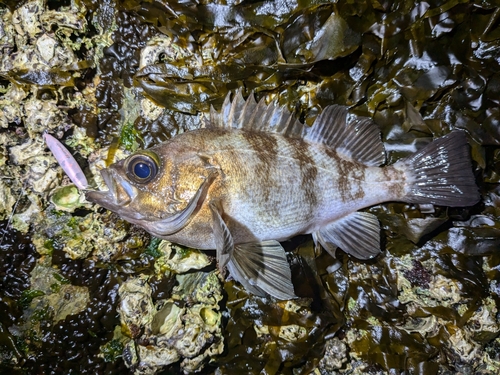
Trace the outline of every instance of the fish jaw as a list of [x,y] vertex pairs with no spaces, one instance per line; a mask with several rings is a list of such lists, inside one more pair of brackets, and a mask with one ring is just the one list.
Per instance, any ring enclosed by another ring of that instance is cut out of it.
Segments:
[[[111,168],[107,168],[102,170],[101,171],[101,175],[108,189],[107,191],[88,190],[85,193],[86,199],[120,215],[133,200],[137,195],[137,188],[130,184],[130,182],[123,178],[118,172]],[[143,218],[139,212],[135,212],[134,217],[130,217],[127,214],[127,219],[139,219]]]

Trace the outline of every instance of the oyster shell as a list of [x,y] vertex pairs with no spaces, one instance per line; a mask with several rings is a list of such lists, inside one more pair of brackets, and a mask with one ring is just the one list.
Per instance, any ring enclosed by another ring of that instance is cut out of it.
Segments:
[[[215,271],[209,272],[192,272],[207,266],[207,260],[195,252],[190,255],[176,259],[176,255],[168,259],[176,264],[173,268],[180,272],[191,272],[175,275],[178,285],[174,287],[171,298],[153,302],[151,297],[152,291],[145,277],[130,279],[120,286],[120,318],[123,332],[133,339],[125,345],[123,356],[127,365],[137,374],[154,374],[164,366],[180,361],[180,366],[186,374],[201,370],[209,357],[222,353],[224,349],[221,322],[222,317],[219,304],[222,298],[221,286]],[[172,245],[163,240],[161,246],[164,257],[168,257],[172,249]],[[157,272],[164,273],[164,267],[155,266]]]
[[188,248],[173,244],[170,241],[162,240],[158,246],[158,250],[162,255],[156,260],[155,265],[156,272],[165,272],[165,270],[170,270],[176,273],[181,274],[191,270],[199,270],[208,266],[211,262],[207,255],[203,252],[198,250]]
[[143,328],[152,324],[155,310],[151,296],[152,292],[146,278],[132,278],[121,285],[119,289],[120,299],[120,303],[117,310],[119,314],[122,325],[122,331],[127,337],[136,338],[140,335]]
[[43,316],[43,320],[48,320],[53,324],[63,320],[69,315],[77,314],[84,310],[90,302],[90,295],[87,287],[72,285],[53,268],[49,266],[46,257],[45,262],[37,264],[31,273],[31,289],[38,292],[36,297],[32,298],[28,306],[24,311],[23,319],[26,323],[20,330],[35,330],[39,334],[40,328],[35,325],[31,325],[30,322],[36,322],[40,325],[40,319],[37,317]]
[[52,193],[50,200],[54,205],[56,209],[62,211],[73,212],[77,208],[84,206],[87,202],[84,196],[76,186],[72,185],[68,185],[63,187],[57,188]]
[[14,206],[16,202],[16,198],[13,195],[10,187],[0,180],[0,220],[4,220],[11,215]]

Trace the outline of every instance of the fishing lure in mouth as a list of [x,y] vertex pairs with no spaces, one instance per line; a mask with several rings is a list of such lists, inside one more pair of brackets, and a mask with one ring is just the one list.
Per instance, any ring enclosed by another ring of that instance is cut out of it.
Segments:
[[75,159],[63,144],[54,137],[48,133],[44,133],[43,138],[47,146],[50,150],[60,166],[70,179],[75,185],[78,189],[83,190],[88,188],[88,182],[81,168]]

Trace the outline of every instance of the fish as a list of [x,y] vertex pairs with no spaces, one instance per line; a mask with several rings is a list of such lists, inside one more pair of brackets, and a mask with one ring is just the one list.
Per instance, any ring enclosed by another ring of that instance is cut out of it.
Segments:
[[100,171],[109,191],[87,190],[86,199],[114,212],[124,219],[143,228],[156,237],[201,250],[215,249],[219,270],[226,270],[251,293],[261,296],[269,295],[282,300],[296,298],[286,254],[280,243],[300,234],[311,234],[315,243],[334,256],[337,248],[360,260],[370,259],[381,253],[379,221],[374,214],[359,210],[389,201],[448,206],[471,206],[477,203],[480,197],[473,173],[466,134],[459,129],[437,139],[415,153],[385,167],[386,155],[379,128],[371,118],[353,115],[346,106],[332,105],[325,107],[310,127],[295,119],[289,111],[275,102],[256,101],[251,94],[247,100],[240,91],[226,97],[220,111],[211,108],[208,122],[198,129],[182,133],[156,146],[138,151]]

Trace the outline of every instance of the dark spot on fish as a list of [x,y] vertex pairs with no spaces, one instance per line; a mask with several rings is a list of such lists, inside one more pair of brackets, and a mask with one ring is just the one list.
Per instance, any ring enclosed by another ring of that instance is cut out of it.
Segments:
[[325,148],[325,151],[330,158],[336,161],[339,174],[338,179],[338,188],[341,199],[345,202],[362,199],[365,195],[365,193],[363,185],[365,181],[365,171],[367,167],[361,164],[346,160],[340,157],[334,149]]
[[405,190],[406,180],[403,172],[400,171],[391,166],[383,167],[382,170],[384,177],[384,181],[392,181],[391,188],[391,194],[398,197],[403,197],[406,195]]
[[[361,200],[365,195],[364,187],[366,166],[360,164],[347,162],[348,164],[348,177],[351,182],[351,189],[350,191],[351,195],[351,199]],[[354,191],[354,186],[356,188]]]
[[316,193],[316,179],[318,174],[318,170],[315,161],[312,156],[309,149],[308,144],[300,140],[287,138],[290,146],[294,153],[293,158],[298,161],[301,175],[301,186],[304,193],[305,202],[309,204],[310,209],[309,212],[314,212],[313,208],[317,205],[318,201]]
[[273,134],[261,132],[244,131],[242,134],[244,138],[251,148],[255,151],[255,155],[260,162],[254,166],[255,174],[261,178],[258,179],[264,182],[261,187],[264,201],[268,201],[274,187],[274,178],[276,173],[275,168],[277,164],[278,150],[278,144]]

